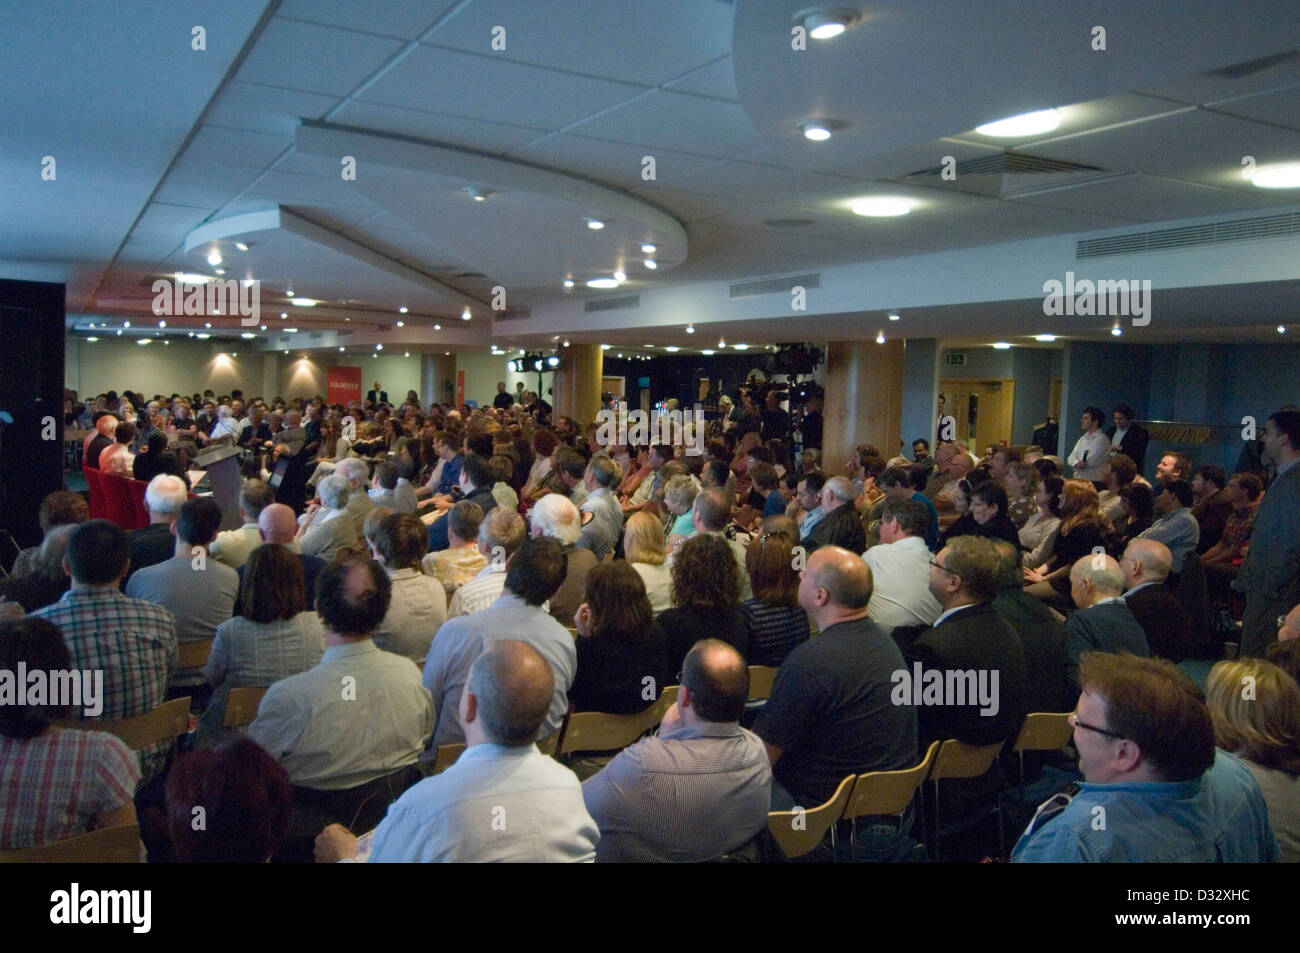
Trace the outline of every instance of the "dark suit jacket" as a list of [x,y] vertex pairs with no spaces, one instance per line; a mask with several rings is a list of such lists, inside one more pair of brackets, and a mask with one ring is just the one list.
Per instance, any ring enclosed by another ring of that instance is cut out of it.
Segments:
[[184,481],[188,490],[190,485],[188,476],[178,457],[170,451],[163,451],[156,454],[146,452],[137,455],[133,462],[133,475],[135,479],[147,483],[160,474],[174,475]]
[[825,544],[839,546],[860,555],[864,552],[866,545],[866,537],[859,517],[853,504],[849,502],[838,507],[820,521],[804,541],[804,546],[808,554]]
[[165,561],[174,555],[176,538],[171,532],[169,523],[153,523],[147,527],[129,531],[127,535],[130,547],[130,573]]
[[1194,631],[1192,618],[1178,598],[1162,583],[1142,587],[1137,591],[1125,596],[1129,609],[1144,631],[1152,655],[1176,663],[1187,657],[1193,642]]
[[945,673],[952,671],[986,673],[986,685],[992,688],[991,673],[998,672],[995,714],[983,715],[978,702],[964,704],[923,704],[918,707],[921,751],[932,741],[954,738],[973,745],[987,745],[1013,737],[1019,730],[1026,714],[1028,678],[1024,648],[1018,635],[989,602],[963,609],[936,626],[925,631],[904,651],[910,674],[913,664],[920,661],[924,672],[933,669]]
[[[433,522],[428,532],[428,552],[436,552],[448,549],[450,545],[448,537],[447,521],[449,517],[444,515]],[[463,499],[478,503],[485,515],[498,504],[491,492],[492,484],[481,487],[477,487]]]
[[[1148,431],[1137,423],[1131,423],[1129,428],[1119,446],[1118,451],[1133,459],[1138,469],[1139,474],[1143,473],[1144,467],[1144,460],[1150,439]],[[1117,429],[1113,425],[1105,430],[1106,435],[1113,439]]]
[[388,403],[387,391],[379,391],[371,390],[367,392],[366,400],[375,403]]
[[1076,699],[1065,697],[1065,632],[1063,624],[1056,618],[1044,602],[1018,587],[1002,589],[992,605],[1019,636],[1023,647],[1028,676],[1027,712],[1061,712],[1073,709]]
[[1072,692],[1079,691],[1078,668],[1080,656],[1086,651],[1097,651],[1114,654],[1127,653],[1142,657],[1150,657],[1150,649],[1144,632],[1125,602],[1121,601],[1098,604],[1072,613],[1066,621],[1066,670],[1067,688]]

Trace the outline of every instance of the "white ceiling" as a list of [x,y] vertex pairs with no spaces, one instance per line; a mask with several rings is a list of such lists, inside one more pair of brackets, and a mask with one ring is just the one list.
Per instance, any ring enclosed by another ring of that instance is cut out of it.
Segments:
[[[1300,190],[1265,192],[1241,177],[1241,160],[1300,162],[1300,56],[1231,79],[1206,73],[1300,48],[1300,7],[1290,0],[1214,4],[991,0],[878,0],[854,3],[863,21],[838,39],[791,50],[792,16],[807,0],[431,0],[171,0],[165,4],[60,0],[1,11],[0,276],[67,281],[70,324],[147,316],[154,276],[209,270],[206,244],[185,249],[194,229],[277,206],[340,237],[335,243],[307,240],[289,228],[241,234],[216,226],[228,276],[260,279],[265,302],[280,302],[288,288],[326,303],[290,320],[304,329],[391,332],[400,305],[413,309],[400,336],[413,348],[438,349],[454,340],[432,324],[454,318],[457,341],[545,343],[559,330],[579,339],[632,343],[644,334],[636,318],[609,311],[602,326],[492,322],[486,316],[493,286],[507,288],[510,308],[561,314],[592,295],[582,283],[622,265],[629,278],[619,293],[653,294],[713,283],[858,264],[885,278],[905,259],[1090,232],[1296,207]],[[1159,292],[1187,339],[1258,336],[1295,311],[1295,295],[1283,281],[1262,280]],[[1021,297],[910,309],[906,333],[965,337],[1026,331],[1041,303]],[[858,309],[808,310],[795,331],[779,309],[726,325],[756,342],[874,336],[879,315],[864,303]],[[1003,151],[1101,168],[1099,175],[1032,175],[919,182],[907,177],[951,157],[968,163]],[[1047,137],[1003,143],[970,131],[989,119],[1046,106],[1062,107],[1063,125]],[[914,198],[919,207],[904,219],[866,220],[848,209],[850,199],[880,192]],[[329,137],[366,144],[355,181],[344,180]],[[830,142],[808,143],[796,126],[809,117],[846,123]],[[641,266],[640,241],[661,245],[659,271]],[[39,158],[57,156],[58,181],[41,182]],[[206,24],[207,51],[190,50],[191,25]],[[482,304],[467,328],[455,317],[466,298]],[[1090,49],[1092,26],[1107,27],[1107,51]],[[600,233],[584,227],[590,213],[609,219]],[[496,192],[474,204],[464,186]],[[505,50],[492,49],[494,28],[504,28]],[[643,178],[644,157],[654,157],[656,178]],[[569,275],[579,284],[567,297],[559,282]],[[802,227],[772,227],[780,219],[806,220]]]

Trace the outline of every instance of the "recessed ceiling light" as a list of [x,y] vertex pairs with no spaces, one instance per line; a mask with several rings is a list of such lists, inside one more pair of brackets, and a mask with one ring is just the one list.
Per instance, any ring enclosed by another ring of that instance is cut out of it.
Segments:
[[827,40],[841,35],[859,18],[855,12],[842,9],[830,9],[826,10],[815,10],[804,14],[796,21],[805,28],[812,39]]
[[242,252],[246,252],[249,250],[249,246],[243,242],[235,242],[235,246],[238,250]]
[[237,352],[233,352],[232,350],[231,355],[232,358],[237,357]]
[[652,243],[643,243],[641,246],[642,253],[648,255],[654,255],[657,249],[656,245]]
[[127,320],[123,322],[123,328],[128,329],[131,327],[131,321]]
[[434,326],[434,330],[439,332],[442,328],[440,324],[435,322]]
[[399,319],[396,323],[396,327],[400,328],[405,326],[405,322]]
[[152,343],[152,339],[148,338],[142,338],[137,341],[137,344],[142,345],[146,345]]
[[799,125],[804,137],[812,141],[824,141],[829,140],[832,136],[832,131],[828,128],[826,124],[819,122],[806,122]]
[[189,284],[204,284],[213,280],[210,276],[194,273],[177,273],[175,277],[182,283]]
[[164,320],[159,320],[158,324],[159,329],[166,328],[167,324],[168,323]]
[[599,230],[604,228],[605,226],[604,222],[598,219],[592,218],[586,218],[586,223],[588,228],[594,230]]
[[613,278],[618,282],[622,282],[626,281],[627,276],[623,270],[619,269],[613,273]]
[[1285,164],[1265,166],[1257,168],[1251,180],[1254,185],[1261,188],[1280,189],[1300,188],[1300,163]]
[[283,319],[287,318],[287,313],[283,312],[280,314],[280,318]]
[[243,339],[248,340],[254,339],[256,336],[253,332],[244,332],[239,336]]
[[646,258],[643,263],[646,268],[650,270],[657,270],[658,266],[657,262],[654,259]]
[[295,295],[294,289],[290,288],[286,290],[286,296],[291,298]]
[[570,342],[567,340],[562,341],[562,346],[566,348],[570,346]]
[[241,281],[241,285],[246,288],[251,288],[254,284],[254,279],[246,278]]
[[408,313],[409,309],[405,306],[401,306],[399,309],[399,313],[404,314]]
[[717,344],[717,349],[721,349],[725,348],[726,344],[725,340],[722,338],[720,338]]
[[467,306],[461,313],[461,318],[463,321],[467,321],[471,320],[472,315],[470,310]]
[[674,353],[678,352],[680,349],[676,346],[666,346],[665,349],[667,352]]
[[607,344],[601,344],[600,346],[602,350],[609,350],[611,346]]
[[382,343],[376,343],[375,348],[376,351],[384,349]]
[[1110,330],[1111,335],[1117,337],[1122,335],[1122,330],[1119,326],[1115,326]]
[[205,332],[200,332],[196,334],[196,338],[201,340],[205,340],[210,339],[211,335]]
[[877,336],[875,340],[877,344],[882,344],[886,343],[886,338],[883,331],[880,331]]
[[908,214],[911,210],[912,204],[909,200],[891,197],[871,197],[855,201],[851,206],[854,213],[862,216],[873,217],[894,217]]
[[695,334],[695,329],[692,325],[688,325],[685,329],[687,334]]
[[613,278],[596,278],[587,280],[586,284],[589,288],[598,289],[611,289],[619,287],[619,282]]
[[299,331],[295,326],[291,328],[286,328],[283,330],[287,333],[296,333]]
[[314,307],[318,304],[317,300],[303,297],[295,297],[291,299],[291,304],[300,307]]
[[404,357],[409,358],[410,354],[408,350],[407,352],[404,352]]
[[[212,325],[210,322],[205,322],[205,328],[211,329]],[[129,324],[125,326],[129,327]]]
[[192,337],[191,338],[195,337],[195,332],[191,331],[188,333],[188,337]]
[[901,320],[901,315],[894,312],[888,313],[888,320],[893,321],[897,321]]
[[1284,334],[1288,331],[1285,325],[1278,325],[1276,329],[1278,334]]
[[1012,345],[1008,342],[994,342],[991,346],[995,349],[1002,350],[1006,350],[1011,349]]
[[343,346],[339,346],[338,349],[339,352],[344,352],[345,348]]
[[96,336],[88,336],[85,340],[89,342],[96,342],[100,339]]
[[574,281],[570,278],[566,278],[563,282],[563,287],[566,289],[570,289],[574,287]]
[[1018,115],[977,126],[975,130],[979,134],[993,137],[1008,138],[1032,136],[1052,131],[1060,126],[1060,113],[1055,109],[1046,109]]
[[734,349],[743,351],[748,349],[749,345],[741,343],[743,344],[738,344],[734,345]]
[[208,263],[214,267],[222,264],[223,259],[219,251],[213,250],[207,257]]
[[619,358],[623,358],[623,354],[621,352],[617,354],[618,359]]
[[121,336],[124,332],[120,329],[119,328],[116,332],[116,336]]
[[264,331],[268,330],[266,325],[260,325],[259,330]]
[[226,269],[218,267],[214,269],[217,275],[222,275],[226,274]]
[[1034,335],[1034,339],[1039,342],[1050,343],[1057,340],[1057,336],[1053,334],[1038,334]]
[[700,352],[706,356],[711,356],[716,352],[712,349],[704,349]]

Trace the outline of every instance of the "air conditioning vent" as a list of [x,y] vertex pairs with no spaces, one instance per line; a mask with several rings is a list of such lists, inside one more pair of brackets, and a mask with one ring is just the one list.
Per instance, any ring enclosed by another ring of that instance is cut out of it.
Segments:
[[729,297],[733,299],[780,293],[789,294],[794,287],[799,286],[805,289],[815,289],[820,287],[820,274],[806,274],[791,277],[753,280],[730,285]]
[[1284,52],[1237,64],[1201,74],[1208,77],[1227,79],[1241,79],[1276,67],[1300,58],[1300,49],[1294,49]]
[[615,310],[639,308],[639,294],[620,297],[585,301],[584,310],[588,313]]
[[1281,238],[1294,238],[1300,235],[1300,213],[1281,213],[1198,225],[1146,231],[1077,241],[1076,259],[1083,259],[1143,253],[1196,246]]
[[525,319],[531,316],[531,309],[515,309],[495,314],[493,322],[496,322]]

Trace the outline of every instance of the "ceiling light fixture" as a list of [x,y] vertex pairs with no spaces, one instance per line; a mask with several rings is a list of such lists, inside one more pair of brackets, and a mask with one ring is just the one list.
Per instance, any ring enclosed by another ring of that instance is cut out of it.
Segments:
[[208,263],[212,266],[216,266],[221,265],[223,260],[221,255],[218,250],[213,250],[207,257]]
[[901,315],[895,312],[888,313],[888,321],[897,321],[901,320]]
[[1060,126],[1061,120],[1057,109],[1046,109],[1017,115],[977,126],[975,132],[982,135],[1001,138],[1009,138],[1024,137],[1042,134],[1054,130]]
[[442,328],[441,324],[435,322],[434,326],[434,330],[439,332]]
[[1118,337],[1122,335],[1122,329],[1117,325],[1112,328],[1110,332],[1112,336]]
[[883,331],[880,331],[875,339],[876,343],[882,345],[886,342],[886,338]]
[[409,312],[408,307],[402,306],[398,309],[400,314],[405,314]]
[[621,269],[614,271],[613,274],[613,278],[618,282],[622,282],[626,281],[627,277],[625,272]]
[[912,208],[912,203],[908,200],[899,198],[883,197],[871,197],[855,201],[851,207],[855,214],[868,217],[895,217],[909,214]]
[[680,348],[676,346],[668,346],[664,349],[670,353],[674,353],[679,352]]
[[1053,334],[1038,334],[1034,336],[1034,340],[1045,343],[1050,343],[1057,340],[1057,336]]
[[722,349],[726,347],[726,343],[724,339],[720,337],[717,346],[718,349]]
[[235,246],[239,251],[243,252],[247,252],[249,249],[249,247],[245,242],[235,242]]
[[461,316],[462,321],[470,321],[472,316],[470,309],[467,307],[462,310]]
[[123,328],[128,330],[131,326],[131,321],[127,320],[123,322]]
[[657,249],[656,245],[652,243],[643,243],[641,246],[642,253],[648,255],[654,255]]
[[825,10],[815,10],[803,13],[796,18],[796,23],[804,27],[810,37],[817,40],[827,40],[840,36],[858,20],[857,12],[845,9],[827,9]]
[[1256,187],[1274,189],[1285,189],[1300,188],[1300,163],[1285,164],[1265,166],[1257,168],[1251,180]]
[[687,334],[695,334],[695,329],[693,325],[688,324],[685,330]]
[[817,142],[829,140],[832,136],[832,131],[825,123],[813,121],[800,123],[800,128],[805,138],[811,141],[817,141]]
[[570,346],[570,342],[567,340],[562,341],[562,346],[566,348]]
[[291,299],[291,304],[300,307],[314,307],[318,304],[317,300],[303,297],[295,297]]
[[700,352],[706,356],[711,356],[716,352],[712,349],[704,349]]
[[573,288],[575,283],[571,278],[567,278],[562,282],[563,286],[566,290]]
[[588,228],[594,230],[599,230],[605,228],[605,223],[598,219],[587,217],[585,221]]
[[1284,334],[1288,331],[1285,325],[1278,325],[1276,329],[1277,333]]
[[291,298],[295,295],[294,289],[290,288],[286,290],[286,296]]
[[166,328],[167,324],[168,323],[164,320],[159,320],[158,324],[159,329]]
[[748,349],[749,345],[741,343],[743,344],[737,344],[733,346],[735,350],[743,351]]
[[1007,342],[994,342],[992,345],[993,348],[999,350],[1008,350],[1012,347],[1011,343]]
[[284,329],[286,333],[297,333],[299,329],[295,327],[291,327],[293,328],[288,328]]
[[611,346],[607,344],[601,344],[600,346],[602,350],[608,350],[612,347]]
[[399,319],[396,323],[396,327],[401,328],[405,326],[405,322]]
[[280,314],[280,318],[283,319],[287,318],[287,313],[283,312]]
[[619,287],[619,282],[614,278],[596,278],[587,280],[586,284],[589,288],[598,289],[611,289]]
[[253,339],[256,337],[255,333],[249,332],[243,332],[240,336],[242,339],[249,340]]
[[214,269],[217,275],[222,275],[226,274],[226,269],[218,267]]
[[86,342],[96,342],[100,339],[95,336],[90,336],[86,338]]
[[654,259],[646,258],[643,263],[646,268],[650,270],[657,270],[658,266],[657,262]]

